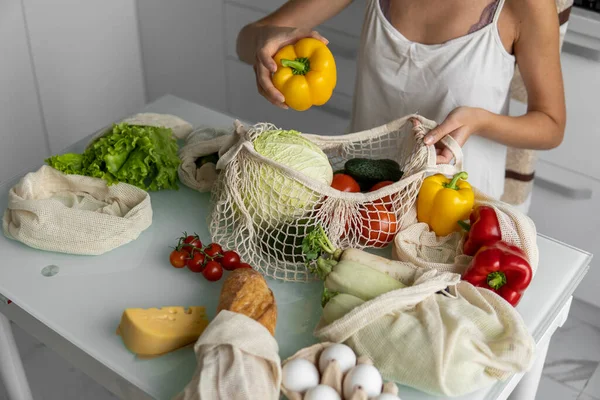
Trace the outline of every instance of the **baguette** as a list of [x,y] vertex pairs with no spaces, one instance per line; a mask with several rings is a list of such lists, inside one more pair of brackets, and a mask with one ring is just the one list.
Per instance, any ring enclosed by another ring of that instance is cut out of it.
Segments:
[[277,318],[277,308],[274,296],[262,275],[258,272],[249,268],[235,269],[226,279],[222,288],[217,309],[217,313],[222,310],[226,310],[243,314],[255,320],[267,328],[274,337]]

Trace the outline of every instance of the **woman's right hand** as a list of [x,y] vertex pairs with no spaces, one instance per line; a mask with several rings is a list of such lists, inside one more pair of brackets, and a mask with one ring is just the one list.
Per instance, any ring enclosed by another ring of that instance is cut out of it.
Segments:
[[277,72],[277,65],[273,58],[276,53],[283,47],[287,45],[292,44],[303,38],[310,37],[320,40],[327,45],[329,41],[323,37],[316,31],[307,29],[283,27],[268,25],[257,26],[256,43],[257,47],[255,52],[256,56],[253,67],[255,73],[258,92],[273,104],[286,110],[288,107],[285,103],[285,99],[282,93],[274,87],[271,79],[272,73]]

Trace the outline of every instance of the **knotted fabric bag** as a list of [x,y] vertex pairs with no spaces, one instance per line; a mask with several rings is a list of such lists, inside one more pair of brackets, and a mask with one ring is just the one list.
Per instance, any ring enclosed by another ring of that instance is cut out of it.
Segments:
[[[195,130],[187,136],[184,146],[180,148],[178,153],[181,163],[178,168],[178,175],[181,182],[185,185],[195,190],[202,192],[210,192],[215,184],[217,177],[216,163],[209,162],[199,167],[195,164],[198,158],[216,153],[231,140],[234,135],[231,130],[225,130],[208,127],[204,127]],[[237,127],[241,125],[237,120],[234,125]]]
[[[321,225],[335,246],[346,248],[385,247],[403,226],[406,215],[413,206],[426,172],[455,171],[454,165],[437,166],[435,148],[423,144],[423,137],[436,124],[418,115],[410,115],[384,125],[368,130],[340,136],[322,136],[307,134],[303,136],[319,147],[327,156],[335,171],[343,169],[346,161],[353,158],[392,159],[398,163],[404,174],[400,180],[377,191],[365,193],[340,192],[280,163],[268,159],[255,151],[253,141],[264,132],[277,129],[273,124],[258,124],[245,129],[237,125],[235,138],[221,150],[217,168],[220,172],[212,194],[213,208],[210,218],[210,229],[213,240],[239,252],[241,257],[265,275],[287,281],[305,281],[312,279],[304,264],[302,241],[309,231]],[[458,145],[451,137],[445,137],[444,142],[453,152],[462,154]],[[388,218],[389,225],[381,226],[378,221],[383,217]]]
[[42,166],[38,171],[25,175],[18,184],[11,188],[8,195],[8,205],[3,218],[3,229],[5,236],[37,249],[80,255],[99,255],[136,239],[152,222],[152,211],[150,197],[147,192],[132,185],[121,183],[109,186],[101,179],[77,175],[67,175],[48,166]]
[[[433,268],[437,270],[462,274],[473,258],[462,253],[463,246],[466,232],[455,232],[443,237],[436,236],[435,232],[431,231],[426,223],[419,223],[416,217],[416,207],[413,207],[406,220],[408,225],[395,236],[392,254],[394,259],[411,263],[422,268]],[[488,206],[493,208],[497,215],[503,241],[521,248],[525,253],[535,275],[539,261],[539,255],[537,243],[537,231],[534,223],[527,215],[518,210],[516,206],[491,198],[474,188],[475,196],[475,206]]]
[[281,368],[277,342],[264,326],[245,315],[224,310],[219,312],[200,337],[194,346],[197,362],[197,367],[191,380],[182,392],[176,396],[173,400],[278,400],[280,396],[281,376]]
[[370,358],[386,380],[393,381],[431,394],[449,397],[464,395],[506,379],[513,374],[528,371],[534,358],[535,344],[518,312],[507,302],[491,291],[473,286],[467,282],[461,281],[458,274],[421,269],[417,271],[414,282],[411,286],[386,293],[355,308],[344,316],[327,326],[322,318],[315,330],[315,334],[320,340],[348,344],[358,355]]

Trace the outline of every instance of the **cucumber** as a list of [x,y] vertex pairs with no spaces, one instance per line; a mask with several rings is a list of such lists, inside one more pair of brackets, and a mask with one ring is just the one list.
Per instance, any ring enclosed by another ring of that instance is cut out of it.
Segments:
[[344,169],[346,173],[354,178],[359,184],[362,190],[367,190],[377,183],[384,181],[396,181],[400,180],[403,174],[398,163],[396,161],[389,159],[377,159],[355,158],[347,161],[344,166]]
[[367,301],[390,291],[406,287],[403,283],[385,274],[367,266],[351,261],[340,261],[334,267],[332,271],[327,277],[325,281],[325,288],[330,291],[348,294],[355,296],[365,301]]
[[364,303],[364,300],[354,296],[344,293],[340,293],[328,301],[323,310],[323,319],[329,324],[342,317],[356,307],[357,307]]

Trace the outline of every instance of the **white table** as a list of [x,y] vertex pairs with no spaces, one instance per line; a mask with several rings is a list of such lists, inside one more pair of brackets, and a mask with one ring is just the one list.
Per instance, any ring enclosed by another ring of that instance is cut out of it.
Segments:
[[[195,359],[191,348],[182,349],[159,358],[144,360],[138,359],[128,352],[115,332],[122,312],[127,307],[155,307],[175,305],[205,305],[210,316],[214,315],[221,284],[209,282],[186,269],[176,270],[169,265],[168,256],[174,240],[184,231],[198,233],[204,243],[210,240],[206,222],[210,195],[196,192],[184,186],[178,191],[164,191],[151,194],[154,217],[152,226],[135,241],[102,256],[72,256],[35,250],[0,236],[0,294],[11,300],[11,304],[0,303],[0,374],[12,400],[29,400],[31,396],[9,325],[10,319],[117,395],[125,399],[151,398],[169,399],[185,386],[194,371]],[[537,275],[518,307],[538,346],[538,361],[513,397],[520,400],[533,400],[550,337],[567,317],[572,294],[590,266],[591,254],[539,235],[540,264]],[[272,280],[268,282],[275,294],[279,308],[277,335],[281,357],[285,358],[301,348],[315,342],[312,332],[320,314],[320,283],[292,284]],[[144,111],[176,114],[197,126],[204,125],[230,127],[234,118],[171,96],[166,96],[147,106]],[[523,376],[515,376],[509,380],[459,399],[506,399]],[[402,386],[399,392],[404,400],[422,400],[436,398]],[[16,178],[0,187],[0,209],[5,210],[8,189],[17,182]],[[50,265],[59,266],[59,274],[49,277],[42,275],[42,269]],[[70,150],[81,151],[87,139],[75,145]]]

